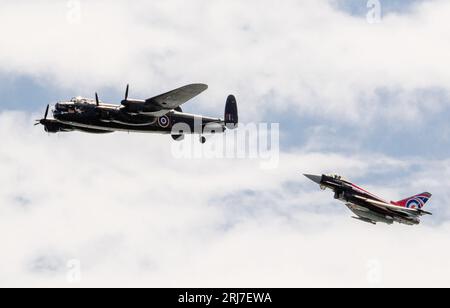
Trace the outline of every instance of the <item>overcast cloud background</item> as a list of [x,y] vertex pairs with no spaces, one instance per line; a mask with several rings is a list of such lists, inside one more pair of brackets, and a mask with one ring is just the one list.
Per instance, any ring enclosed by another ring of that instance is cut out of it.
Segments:
[[[444,0],[414,1],[382,1],[382,20],[376,24],[367,23],[367,1],[363,0],[262,0],[66,1],[3,1],[0,5],[0,161],[0,286],[62,286],[275,287],[328,286],[380,286],[413,287],[450,286],[450,211],[448,207],[450,179],[450,36],[450,2]],[[262,170],[258,160],[205,160],[173,159],[170,138],[164,136],[121,134],[94,136],[75,133],[48,136],[40,127],[32,127],[33,120],[42,117],[46,104],[77,95],[92,97],[96,90],[106,102],[121,101],[126,83],[131,83],[131,96],[144,99],[191,82],[206,82],[210,90],[184,106],[185,111],[217,116],[222,114],[227,94],[234,93],[238,97],[241,120],[245,123],[256,121],[281,123],[280,166],[273,170]],[[337,172],[382,195],[395,200],[428,190],[435,195],[426,208],[435,214],[416,227],[368,225],[350,219],[351,213],[300,174]],[[69,284],[71,259],[81,261],[81,283]]]

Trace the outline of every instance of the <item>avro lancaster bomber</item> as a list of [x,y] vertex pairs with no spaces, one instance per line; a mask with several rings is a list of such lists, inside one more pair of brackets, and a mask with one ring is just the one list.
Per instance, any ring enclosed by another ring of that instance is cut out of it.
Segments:
[[68,101],[56,103],[53,113],[53,119],[48,119],[50,104],[46,109],[44,118],[37,121],[36,125],[40,124],[44,126],[45,131],[51,133],[79,131],[87,133],[99,134],[110,133],[117,131],[149,133],[170,134],[174,140],[179,141],[184,139],[185,134],[199,134],[201,144],[206,142],[205,134],[222,133],[227,129],[235,129],[238,125],[238,111],[236,99],[233,95],[229,96],[226,102],[224,119],[200,116],[183,112],[181,105],[187,102],[206,90],[209,86],[202,84],[192,84],[145,100],[129,99],[129,86],[127,86],[124,100],[118,105],[101,102],[96,92],[95,99],[76,97]]

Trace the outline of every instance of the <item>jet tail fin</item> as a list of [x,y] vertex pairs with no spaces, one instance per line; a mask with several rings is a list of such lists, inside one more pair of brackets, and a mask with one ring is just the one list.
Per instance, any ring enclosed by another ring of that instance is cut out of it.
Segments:
[[397,202],[393,202],[393,204],[401,207],[415,209],[422,209],[432,196],[432,194],[425,192],[426,193],[419,194],[403,200]]
[[227,98],[225,109],[224,121],[227,128],[232,129],[233,129],[237,128],[238,124],[238,113],[237,102],[235,96],[231,95]]

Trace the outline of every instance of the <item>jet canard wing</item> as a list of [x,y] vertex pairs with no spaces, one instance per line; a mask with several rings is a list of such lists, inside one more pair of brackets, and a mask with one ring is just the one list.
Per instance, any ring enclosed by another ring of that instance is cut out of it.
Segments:
[[359,196],[355,196],[355,197],[372,205],[382,209],[387,210],[398,213],[405,214],[412,216],[432,215],[432,213],[425,211],[421,209],[406,208],[383,202]]
[[204,84],[191,84],[154,97],[149,99],[145,101],[146,105],[152,105],[155,109],[166,110],[171,110],[175,109],[197,96],[209,88]]

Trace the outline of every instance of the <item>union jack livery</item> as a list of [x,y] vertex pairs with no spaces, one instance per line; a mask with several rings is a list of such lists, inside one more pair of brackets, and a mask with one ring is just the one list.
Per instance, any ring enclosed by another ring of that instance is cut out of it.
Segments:
[[432,213],[423,210],[423,208],[432,196],[430,193],[425,192],[397,202],[393,201],[389,202],[372,194],[364,189],[346,180],[342,177],[338,175],[327,175],[317,176],[304,174],[307,178],[320,185],[322,190],[330,189],[334,191],[335,195],[335,199],[339,200],[345,203],[348,208],[356,215],[354,219],[373,224],[380,222],[391,225],[395,222],[408,225],[416,225],[420,224],[420,217],[426,215],[432,215]]

